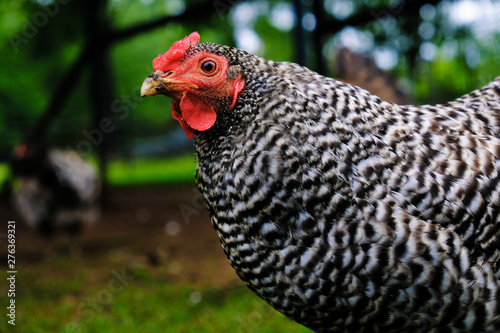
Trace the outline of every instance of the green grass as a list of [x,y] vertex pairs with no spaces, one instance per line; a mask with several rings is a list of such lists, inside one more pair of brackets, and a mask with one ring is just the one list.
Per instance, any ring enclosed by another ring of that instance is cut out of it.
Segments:
[[195,173],[196,163],[192,154],[171,159],[151,160],[142,160],[128,161],[116,160],[109,163],[107,172],[110,184],[117,185],[143,184],[152,183],[187,182],[193,182]]
[[[98,265],[106,262],[99,258],[95,258],[96,266],[85,266],[86,259],[58,256],[40,263],[30,264],[25,263],[16,280],[16,328],[18,332],[32,333],[59,332],[65,333],[108,332],[179,332],[208,333],[235,332],[260,333],[285,332],[306,333],[310,331],[288,319],[274,310],[243,286],[234,286],[223,290],[212,287],[199,287],[186,283],[170,281],[156,268],[128,268],[125,273],[131,278],[121,283],[112,272],[121,272],[122,268],[117,262],[115,267]],[[0,332],[16,331],[5,319],[0,321]],[[8,300],[3,293],[0,297],[0,304],[7,304]]]
[[125,161],[116,160],[109,163],[108,168],[108,179],[111,185],[117,185],[143,184],[160,183],[183,182],[193,182],[196,165],[193,154],[170,159],[154,160],[147,160]]
[[[194,182],[194,178],[196,163],[193,154],[167,159],[122,160],[114,160],[109,162],[107,172],[108,180],[111,185],[133,185],[142,184],[165,183]],[[0,184],[3,184],[5,180],[9,177],[10,173],[8,164],[4,163],[0,163]],[[95,165],[95,160],[90,162]]]
[[8,163],[0,163],[0,190],[3,185],[10,177],[10,169]]
[[0,183],[1,183],[8,177],[9,173],[10,173],[8,164],[6,163],[0,163]]

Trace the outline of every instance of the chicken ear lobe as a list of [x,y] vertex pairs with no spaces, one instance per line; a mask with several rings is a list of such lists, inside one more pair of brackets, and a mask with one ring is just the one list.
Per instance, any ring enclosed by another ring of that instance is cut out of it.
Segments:
[[187,92],[182,98],[180,102],[180,108],[182,112],[182,119],[186,122],[188,126],[195,130],[202,131],[210,129],[215,123],[217,115],[214,109],[205,101],[199,98],[195,95],[191,93]]
[[240,76],[235,79],[235,80],[233,88],[233,97],[232,102],[230,106],[230,109],[233,109],[236,103],[238,95],[242,91],[245,86],[245,80]]

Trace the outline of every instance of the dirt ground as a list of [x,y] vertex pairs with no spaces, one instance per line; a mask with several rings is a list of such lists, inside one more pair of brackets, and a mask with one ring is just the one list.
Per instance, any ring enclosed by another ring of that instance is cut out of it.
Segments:
[[[5,225],[8,220],[16,220],[16,259],[19,266],[42,261],[48,256],[69,251],[76,251],[79,256],[91,258],[116,257],[124,258],[129,266],[148,265],[164,268],[170,279],[200,285],[210,285],[216,287],[223,287],[242,284],[230,266],[222,250],[216,234],[211,225],[207,210],[203,206],[200,195],[193,185],[161,185],[155,186],[116,187],[109,189],[100,222],[84,230],[79,240],[61,236],[50,239],[45,239],[24,224],[6,201],[0,202],[0,222]],[[6,226],[0,233],[5,236]]]

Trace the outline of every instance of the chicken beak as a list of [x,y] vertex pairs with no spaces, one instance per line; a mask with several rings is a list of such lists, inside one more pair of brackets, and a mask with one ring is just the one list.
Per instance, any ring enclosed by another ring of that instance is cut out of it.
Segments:
[[181,80],[170,78],[161,77],[158,71],[150,74],[144,81],[141,88],[141,97],[152,96],[162,94],[169,95],[169,92],[178,92],[183,91],[187,88],[199,89],[195,84],[194,84]]
[[153,73],[147,77],[144,81],[141,87],[141,97],[152,96],[156,95],[161,93],[162,90],[166,90],[166,88],[157,78],[155,74],[156,73]]

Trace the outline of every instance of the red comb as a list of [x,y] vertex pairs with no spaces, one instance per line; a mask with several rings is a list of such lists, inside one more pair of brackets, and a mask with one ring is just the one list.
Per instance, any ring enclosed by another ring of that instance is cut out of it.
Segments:
[[163,55],[160,54],[158,57],[153,60],[153,70],[156,71],[157,70],[166,71],[174,69],[179,65],[181,60],[185,55],[189,48],[197,44],[200,40],[200,36],[198,32],[194,32],[187,36],[185,38],[174,43],[168,51]]

